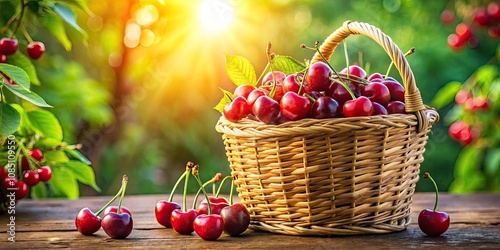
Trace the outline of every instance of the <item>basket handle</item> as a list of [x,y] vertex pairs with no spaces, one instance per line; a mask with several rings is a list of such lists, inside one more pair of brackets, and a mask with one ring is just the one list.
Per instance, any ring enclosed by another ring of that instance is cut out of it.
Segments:
[[[420,92],[416,85],[415,79],[412,71],[403,53],[390,37],[384,34],[381,30],[374,26],[366,23],[346,21],[343,25],[326,38],[319,48],[320,51],[327,60],[329,59],[340,42],[347,38],[350,35],[360,34],[368,37],[377,42],[385,51],[387,53],[402,77],[405,88],[405,110],[409,113],[415,113],[418,120],[418,132],[429,127],[431,123],[440,118],[436,111],[432,110],[434,114],[430,114],[433,121],[429,121],[430,117],[427,116],[426,111],[427,107],[423,104]],[[313,63],[323,60],[321,56],[316,52],[311,62]]]

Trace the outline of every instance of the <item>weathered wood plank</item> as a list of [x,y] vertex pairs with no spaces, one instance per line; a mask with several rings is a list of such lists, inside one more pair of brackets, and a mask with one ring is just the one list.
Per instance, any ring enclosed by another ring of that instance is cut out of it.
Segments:
[[[0,216],[0,247],[17,248],[54,248],[59,247],[86,248],[93,247],[106,248],[111,247],[130,248],[134,247],[211,248],[249,248],[262,249],[273,248],[278,249],[294,247],[299,249],[366,248],[386,248],[391,249],[418,248],[441,249],[446,248],[479,249],[500,249],[500,194],[490,194],[456,195],[444,194],[440,196],[440,205],[439,210],[446,211],[450,214],[452,224],[449,230],[441,237],[434,238],[425,236],[419,229],[417,223],[418,213],[425,208],[433,208],[434,194],[430,193],[418,193],[414,196],[412,220],[412,224],[403,232],[380,235],[371,235],[340,237],[306,237],[279,235],[249,230],[241,237],[235,237],[222,236],[217,242],[210,242],[204,241],[194,235],[190,236],[182,236],[170,229],[162,228],[156,221],[154,217],[154,206],[158,200],[167,198],[159,195],[141,196],[127,196],[123,204],[132,210],[134,221],[134,230],[127,240],[110,240],[101,229],[95,236],[83,236],[78,233],[74,225],[74,219],[79,210],[84,207],[89,207],[94,211],[98,210],[111,197],[85,197],[75,201],[63,200],[24,200],[16,207],[16,243],[7,242],[8,235],[5,228],[10,219],[6,215]],[[175,201],[181,203],[180,195]],[[192,204],[191,196],[187,204]]]

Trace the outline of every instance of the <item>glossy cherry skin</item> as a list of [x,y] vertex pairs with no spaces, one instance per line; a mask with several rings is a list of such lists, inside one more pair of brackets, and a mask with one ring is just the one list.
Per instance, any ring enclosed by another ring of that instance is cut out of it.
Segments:
[[50,180],[52,176],[51,168],[48,166],[44,166],[38,169],[37,168],[37,173],[38,171],[40,181],[46,182]]
[[300,88],[301,79],[303,76],[303,74],[298,74],[300,75],[294,74],[289,74],[285,79],[283,83],[283,93],[292,92],[298,93],[298,92]]
[[23,175],[23,181],[29,186],[34,186],[38,184],[40,180],[39,175],[40,174],[36,171],[32,171],[28,170]]
[[343,106],[343,112],[345,117],[351,117],[368,116],[372,115],[373,109],[373,104],[367,97],[361,96],[356,99],[347,101]]
[[403,102],[397,101],[392,101],[387,104],[386,108],[389,114],[405,114],[405,105]]
[[118,214],[111,211],[110,213],[103,217],[101,224],[102,228],[109,237],[113,239],[123,239],[129,236],[132,231],[133,227],[133,220],[130,215],[126,213],[122,213]]
[[253,106],[253,112],[257,119],[262,122],[266,124],[270,124],[274,122],[277,118],[280,112],[280,105],[278,102],[271,98],[267,96],[260,96],[255,102]]
[[79,212],[76,217],[75,222],[76,227],[78,231],[82,234],[87,235],[91,235],[98,231],[101,227],[101,218],[97,216],[88,208],[84,208],[79,211]]
[[382,105],[376,102],[373,102],[373,110],[372,115],[388,115],[388,112],[386,108]]
[[382,74],[378,73],[374,73],[368,77],[368,81],[373,82],[380,82],[384,81],[384,76]]
[[231,206],[226,207],[222,209],[220,215],[224,221],[224,232],[231,236],[236,236],[246,231],[249,225],[250,221],[250,216],[248,211],[244,205],[240,203],[236,203]]
[[27,53],[29,56],[31,58],[35,60],[39,59],[44,53],[45,51],[45,47],[43,43],[38,41],[34,41],[36,42],[32,42],[27,45]]
[[320,119],[331,118],[340,117],[342,112],[340,108],[340,106],[336,100],[328,96],[320,96],[313,104],[311,110],[311,117],[313,118]]
[[240,85],[234,90],[233,95],[233,99],[239,96],[241,96],[247,99],[249,94],[254,90],[256,89],[255,86],[251,85]]
[[461,121],[457,121],[452,124],[449,128],[449,133],[452,138],[458,141],[463,145],[467,145],[474,141],[476,136],[471,128],[467,123]]
[[274,72],[268,72],[262,79],[262,85],[272,85],[273,83],[273,78],[276,82],[276,84],[282,84],[285,78],[286,78],[286,74],[282,73],[284,72],[276,71],[272,71]]
[[[365,71],[360,66],[356,65],[352,65],[350,66],[349,67],[349,75],[352,76],[356,76],[357,78],[366,79],[367,75]],[[347,67],[343,69],[342,69],[339,73],[346,75],[347,75],[347,71],[348,69]],[[354,79],[356,79],[355,77]]]
[[473,20],[477,25],[481,27],[485,27],[489,25],[490,21],[489,15],[487,10],[485,8],[479,7],[481,8],[477,8],[474,14]]
[[495,21],[500,21],[500,3],[493,1],[488,4],[487,9],[488,14],[492,20],[493,19]]
[[331,81],[329,79],[332,73],[331,69],[326,63],[322,62],[316,62],[311,65],[308,70],[305,77],[305,82],[306,88],[310,91],[326,91],[330,85]]
[[368,97],[372,102],[376,102],[382,105],[386,105],[390,102],[391,98],[391,94],[388,88],[384,84],[377,82],[375,82],[364,86],[364,88],[362,92],[361,93],[362,95]]
[[459,51],[463,49],[465,44],[466,40],[465,40],[457,35],[458,34],[452,33],[454,34],[450,34],[447,39],[447,43],[450,48],[456,51]]
[[171,221],[171,217],[172,211],[176,210],[177,209],[181,210],[181,206],[177,203],[173,202],[169,202],[165,200],[161,200],[156,203],[155,210],[155,216],[158,223],[168,228],[172,227]]
[[[103,212],[102,216],[103,218],[108,214],[111,212],[116,213],[117,213],[118,209],[118,206],[108,206]],[[120,214],[122,213],[126,213],[132,216],[132,214],[130,210],[124,206],[121,206],[120,210]]]
[[6,63],[7,61],[7,56],[0,53],[0,63]]
[[228,120],[232,122],[237,122],[242,119],[246,117],[250,114],[250,110],[249,110],[247,101],[243,96],[239,96],[235,98],[234,98],[232,102],[226,105],[223,110],[224,117]]
[[287,92],[283,97],[280,103],[280,108],[281,114],[290,120],[293,121],[299,120],[305,118],[309,115],[311,109],[312,103],[307,97],[301,96],[294,92]]
[[5,188],[15,188],[17,187],[18,179],[14,177],[8,177],[3,180],[3,184]]
[[[281,84],[277,84],[275,88],[274,96],[271,98],[279,102],[281,102],[280,101],[284,94],[283,87],[283,85]],[[263,88],[269,93],[268,95],[269,97],[272,91],[272,86],[269,85]]]
[[17,189],[15,195],[16,199],[19,200],[24,198],[28,195],[29,191],[28,185],[25,185],[27,184],[21,181],[18,181],[16,185]]
[[389,80],[381,82],[388,88],[391,97],[390,100],[393,101],[399,101],[403,102],[405,101],[404,98],[405,90],[403,86],[397,82]]
[[17,39],[3,38],[1,39],[0,40],[0,53],[7,56],[14,54],[17,51],[18,47],[18,41]]
[[420,212],[418,219],[418,224],[421,230],[426,234],[433,237],[439,236],[445,232],[446,232],[449,227],[450,223],[450,219],[448,214],[444,212],[434,211],[429,209],[425,209]]
[[210,215],[202,214],[203,215],[198,215],[195,219],[193,223],[194,230],[198,236],[205,240],[210,241],[217,240],[223,232],[224,228],[224,221],[219,215],[215,214]]
[[[227,206],[229,206],[227,199],[223,197],[217,197],[209,196],[209,200],[211,205],[212,210],[212,214],[219,214],[222,209]],[[208,204],[205,198],[199,205],[197,209],[197,214],[199,215],[204,214],[208,214]]]
[[456,26],[455,33],[458,37],[460,39],[465,42],[471,38],[473,34],[472,32],[472,28],[467,24],[463,23],[461,23]]
[[171,216],[171,224],[173,229],[180,234],[188,235],[192,233],[194,231],[193,224],[194,221],[197,216],[197,212],[193,209],[189,209],[185,212],[180,209],[177,209],[172,211]]
[[[32,149],[28,150],[28,152],[36,161],[40,162],[43,158],[43,154],[41,150],[37,148]],[[22,157],[22,163],[21,161],[23,171],[30,170],[30,169],[27,157]]]
[[247,102],[251,114],[254,115],[253,111],[253,107],[255,102],[258,98],[262,96],[266,96],[267,94],[266,92],[260,89],[255,89],[248,95]]
[[343,105],[346,102],[350,100],[352,100],[352,98],[347,89],[342,85],[336,82],[333,82],[329,87],[327,91],[326,92],[327,95],[335,99],[339,104],[339,105]]

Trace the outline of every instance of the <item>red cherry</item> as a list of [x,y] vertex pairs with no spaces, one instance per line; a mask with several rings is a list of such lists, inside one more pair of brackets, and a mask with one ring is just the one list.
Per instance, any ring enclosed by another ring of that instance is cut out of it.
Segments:
[[384,84],[388,89],[390,93],[391,99],[391,101],[399,101],[403,102],[405,101],[404,98],[405,90],[403,86],[397,82],[387,80],[389,81],[383,81],[382,84]]
[[287,92],[283,97],[280,103],[280,108],[281,114],[290,120],[293,121],[299,120],[307,117],[308,116],[312,105],[310,100],[307,97],[301,96],[294,92]]
[[367,97],[361,96],[356,99],[347,101],[343,106],[343,112],[345,117],[351,117],[368,116],[372,115],[373,109],[373,104]]
[[331,82],[329,77],[331,76],[332,70],[326,63],[322,62],[316,62],[310,66],[306,74],[305,83],[307,89],[311,91],[323,91],[327,90]]
[[493,26],[488,28],[488,35],[492,38],[499,38],[500,36],[500,27],[496,26]]
[[283,83],[283,93],[292,92],[298,93],[298,92],[300,88],[300,84],[301,80],[298,78],[302,78],[303,76],[303,74],[298,74],[300,75],[294,74],[289,74],[285,79]]
[[230,103],[225,106],[223,110],[224,117],[228,120],[232,122],[237,122],[242,119],[246,117],[250,114],[250,112],[247,101],[243,96],[238,96]]
[[335,99],[339,104],[339,105],[343,105],[346,102],[350,100],[352,100],[352,98],[347,89],[342,85],[336,82],[333,82],[330,86],[326,92],[327,95]]
[[159,200],[161,201],[158,201],[155,207],[155,216],[158,223],[168,228],[172,227],[171,221],[171,217],[172,211],[177,209],[181,209],[180,205],[174,202],[170,202],[163,200]]
[[79,232],[84,235],[91,235],[98,231],[101,227],[101,219],[100,217],[95,215],[89,208],[84,208],[79,211],[79,212],[76,217],[75,222],[76,227]]
[[222,218],[218,214],[214,214],[210,215],[203,214],[196,217],[193,223],[194,230],[202,239],[210,241],[218,239],[222,233],[224,229],[224,222]]
[[386,108],[382,105],[376,102],[373,102],[373,111],[372,115],[388,115],[388,112]]
[[361,93],[364,96],[368,97],[372,102],[376,102],[380,104],[384,105],[388,104],[391,99],[391,94],[388,88],[383,84],[378,82],[374,82],[367,85],[366,85]]
[[240,203],[237,203],[226,207],[221,210],[220,215],[224,222],[224,232],[231,236],[236,236],[246,231],[249,225],[250,221],[250,216],[248,211],[244,205]]
[[382,74],[378,73],[374,73],[368,77],[368,81],[373,82],[380,82],[384,81],[384,76]]
[[6,167],[0,167],[0,180],[2,181],[6,178],[8,177],[8,171],[4,168]]
[[279,116],[280,110],[280,105],[278,102],[271,98],[267,96],[260,96],[255,102],[253,106],[253,112],[257,119],[262,122],[266,124],[270,124],[274,122],[277,118]]
[[254,90],[256,89],[255,86],[251,85],[239,85],[234,91],[233,95],[233,99],[239,96],[241,96],[247,99],[249,94]]
[[7,59],[6,55],[0,53],[0,63],[6,63]]
[[387,104],[386,108],[388,112],[388,114],[404,114],[406,113],[405,109],[405,105],[403,102],[397,101],[392,101]]
[[3,184],[5,188],[16,188],[17,186],[18,181],[17,178],[13,177],[8,177],[3,180]]
[[50,180],[52,175],[51,168],[48,166],[44,166],[38,169],[37,168],[37,173],[38,171],[40,181],[46,182]]
[[444,25],[449,25],[453,23],[455,18],[455,13],[453,11],[449,10],[444,10],[441,14],[441,20]]
[[25,182],[19,181],[18,181],[16,185],[17,189],[15,195],[16,199],[20,200],[21,199],[25,198],[28,194],[29,190],[28,186]]
[[456,34],[460,39],[461,40],[465,42],[466,41],[470,38],[472,37],[472,30],[470,26],[464,23],[461,23],[457,25],[455,31]]
[[18,47],[18,43],[17,39],[3,38],[1,39],[0,40],[0,53],[7,56],[14,54],[17,51]]
[[[108,206],[104,211],[102,215],[103,218],[108,214],[112,212],[115,213],[117,213],[118,209],[118,206]],[[130,210],[124,206],[121,206],[120,210],[120,214],[122,213],[126,213],[132,216],[132,214]]]
[[500,21],[500,4],[497,2],[490,2],[487,7],[487,10],[489,17],[496,21]]
[[[28,152],[33,158],[39,162],[42,160],[43,156],[43,154],[41,150],[37,148],[32,149],[28,150]],[[21,163],[23,171],[31,170],[28,162],[28,158],[27,158],[23,156],[22,159]]]
[[[212,210],[212,214],[219,214],[222,209],[227,206],[229,206],[228,201],[223,197],[217,197],[209,196],[209,200],[211,205]],[[199,215],[204,214],[208,214],[208,204],[205,198],[200,204],[197,209],[197,214]]]
[[458,122],[455,122],[450,126],[448,131],[451,137],[457,140],[461,139],[460,138],[460,134],[462,130],[468,126],[467,124],[461,121],[456,121]]
[[38,184],[40,180],[39,178],[39,174],[37,171],[33,171],[27,170],[23,175],[23,181],[29,186],[34,186]]
[[488,100],[486,97],[482,97],[482,96],[473,99],[473,109],[476,110],[487,110],[489,109],[489,105]]
[[173,229],[180,234],[186,234],[186,235],[190,234],[194,231],[193,224],[194,221],[197,216],[197,212],[193,209],[189,209],[185,212],[180,209],[176,209],[172,211],[171,216],[171,224]]
[[126,213],[121,213],[119,214],[112,212],[104,216],[102,220],[101,225],[103,229],[108,236],[113,239],[123,239],[129,236],[132,231],[133,227],[133,220],[130,215]]
[[[284,94],[283,87],[283,85],[281,84],[277,84],[275,88],[274,96],[271,98],[279,102],[281,102],[280,101]],[[273,87],[271,85],[267,85],[263,87],[265,91],[267,91],[269,97]]]
[[258,98],[262,96],[266,96],[266,92],[263,92],[265,91],[259,89],[255,89],[248,95],[247,102],[251,114],[254,115],[253,111],[253,107],[255,102]]
[[27,52],[30,58],[34,59],[35,60],[39,59],[44,53],[45,51],[45,47],[43,43],[38,41],[34,41],[36,42],[32,42],[27,45]]
[[[367,75],[365,71],[360,67],[356,65],[353,65],[349,66],[349,77],[353,80],[347,80],[346,82],[353,93],[356,97],[359,97],[364,87],[364,84],[360,83],[360,79],[366,79]],[[347,68],[344,68],[344,69],[340,71],[340,74],[347,76]]]
[[465,104],[468,100],[472,98],[472,96],[469,91],[463,90],[461,90],[456,94],[455,99],[455,103],[458,104]]
[[450,48],[456,51],[462,50],[465,44],[465,40],[461,39],[457,34],[450,34],[447,39],[447,43]]
[[330,118],[341,117],[341,109],[337,101],[334,99],[328,96],[322,96],[318,98],[317,98],[313,105],[312,104],[311,112],[311,116],[314,118],[319,119]]
[[276,82],[276,84],[282,84],[285,78],[286,78],[286,74],[282,73],[284,72],[276,71],[272,71],[274,72],[268,72],[263,78],[261,83],[263,84],[261,85],[267,85],[265,84],[272,85],[273,83],[273,78]]
[[418,219],[418,224],[420,229],[426,234],[433,237],[439,236],[445,232],[446,232],[449,227],[450,223],[450,219],[448,214],[444,212],[437,211],[438,199],[438,191],[436,183],[428,173],[425,173],[423,177],[428,178],[434,183],[436,195],[436,200],[433,211],[429,209],[425,209],[420,212]]
[[[349,66],[349,74],[350,76],[354,76],[358,78],[365,79],[366,79],[367,75],[365,71],[360,66],[356,65],[353,65]],[[347,75],[347,67],[343,69],[338,73],[342,74]],[[355,79],[357,78],[352,78]]]
[[488,11],[484,8],[480,7],[482,8],[477,8],[474,14],[473,20],[477,25],[481,27],[485,27],[488,26],[489,22],[489,16]]

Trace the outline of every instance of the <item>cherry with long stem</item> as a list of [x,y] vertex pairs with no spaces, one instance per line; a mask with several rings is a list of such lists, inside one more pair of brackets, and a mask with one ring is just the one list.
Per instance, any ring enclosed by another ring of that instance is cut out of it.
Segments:
[[421,211],[418,217],[418,223],[419,227],[423,232],[429,236],[439,236],[445,232],[446,232],[449,227],[450,223],[450,218],[448,214],[444,212],[437,211],[438,203],[438,188],[436,183],[429,173],[426,172],[423,177],[429,179],[433,182],[435,189],[436,198],[433,210],[425,209]]
[[229,202],[230,205],[226,207],[221,210],[220,215],[224,221],[224,232],[231,236],[237,236],[246,231],[250,223],[250,215],[248,211],[245,206],[241,203],[237,203],[233,204],[234,179],[231,183],[231,188]]
[[133,227],[133,219],[129,213],[121,213],[122,205],[128,181],[128,177],[124,174],[122,182],[122,190],[117,210],[117,212],[111,212],[106,215],[102,220],[101,224],[103,229],[108,236],[113,239],[123,239],[129,236],[132,231]]
[[171,221],[171,217],[172,211],[176,210],[177,209],[181,209],[181,207],[178,203],[174,202],[173,201],[174,196],[175,192],[181,181],[185,179],[185,176],[188,174],[189,166],[193,164],[189,161],[184,172],[179,178],[175,184],[172,190],[168,199],[168,200],[159,200],[155,206],[155,216],[158,223],[168,228],[172,227]]
[[188,162],[186,166],[186,170],[187,172],[185,176],[184,190],[183,197],[183,208],[174,209],[171,213],[170,219],[171,225],[174,230],[180,234],[184,234],[189,235],[194,231],[193,226],[193,222],[197,215],[196,210],[192,209],[187,209],[187,199],[186,199],[189,177],[191,175],[192,169],[196,167],[192,162]]

